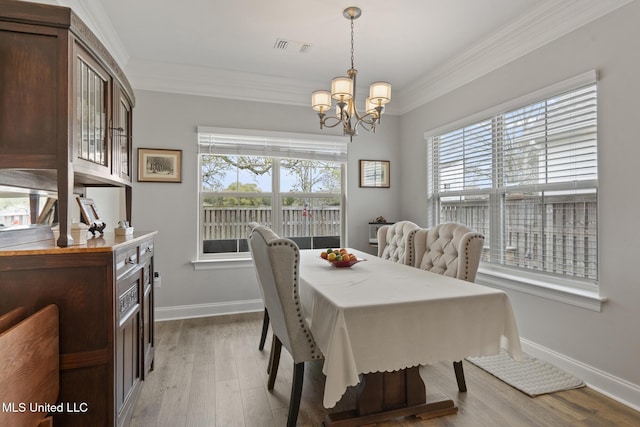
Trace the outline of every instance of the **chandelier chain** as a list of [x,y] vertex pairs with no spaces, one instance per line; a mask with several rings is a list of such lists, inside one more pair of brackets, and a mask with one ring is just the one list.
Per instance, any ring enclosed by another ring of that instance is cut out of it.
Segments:
[[351,68],[354,69],[354,19],[353,17],[350,19],[351,23]]

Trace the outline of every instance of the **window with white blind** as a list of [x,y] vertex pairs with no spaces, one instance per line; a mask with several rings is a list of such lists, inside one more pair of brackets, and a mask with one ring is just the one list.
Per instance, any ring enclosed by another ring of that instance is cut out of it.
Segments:
[[486,239],[482,266],[515,275],[533,275],[547,282],[557,282],[582,289],[597,290],[598,268],[598,245],[597,198],[598,180],[597,155],[597,85],[594,71],[543,91],[543,98],[537,93],[495,109],[463,124],[427,134],[429,179],[428,194],[430,224],[451,221],[464,223],[483,233]]
[[281,236],[291,238],[301,248],[340,247],[344,224],[344,174],[347,157],[347,146],[345,138],[277,132],[198,127],[199,163],[199,253],[201,259],[247,257],[246,225],[252,221],[268,226]]

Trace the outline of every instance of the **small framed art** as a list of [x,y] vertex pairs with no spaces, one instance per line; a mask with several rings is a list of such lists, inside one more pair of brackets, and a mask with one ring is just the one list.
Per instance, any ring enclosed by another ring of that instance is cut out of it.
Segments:
[[390,188],[390,161],[370,160],[360,160],[359,166],[360,172],[359,186],[365,188]]
[[181,162],[182,150],[158,149],[138,148],[138,182],[181,182]]

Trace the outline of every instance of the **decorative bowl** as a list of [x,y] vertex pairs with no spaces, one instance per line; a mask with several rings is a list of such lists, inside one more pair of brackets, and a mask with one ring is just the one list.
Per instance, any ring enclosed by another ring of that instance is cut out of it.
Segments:
[[332,264],[334,267],[339,268],[346,268],[350,267],[355,264],[362,261],[365,261],[365,259],[350,260],[332,261],[325,259],[328,263]]

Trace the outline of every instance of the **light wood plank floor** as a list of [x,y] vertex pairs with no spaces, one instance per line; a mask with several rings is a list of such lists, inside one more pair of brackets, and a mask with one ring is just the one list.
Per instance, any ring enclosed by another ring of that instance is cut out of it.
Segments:
[[[160,322],[156,323],[156,345],[155,368],[147,377],[136,405],[131,426],[137,427],[163,426],[242,427],[277,427],[286,425],[293,364],[287,352],[283,349],[276,385],[272,393],[266,391],[269,338],[263,352],[257,350],[261,325],[262,313],[247,314]],[[379,427],[400,426],[458,426],[462,427],[529,426],[616,426],[640,426],[640,413],[633,410],[588,388],[583,388],[530,398],[471,364],[463,362],[469,391],[459,394],[451,364],[443,362],[426,368],[428,394],[434,389],[450,396],[460,409],[457,414],[424,421],[408,417],[381,423]],[[298,426],[320,426],[326,412],[322,405],[323,376],[319,362],[306,365],[305,376]],[[354,391],[350,389],[331,412],[347,409],[353,404]]]

